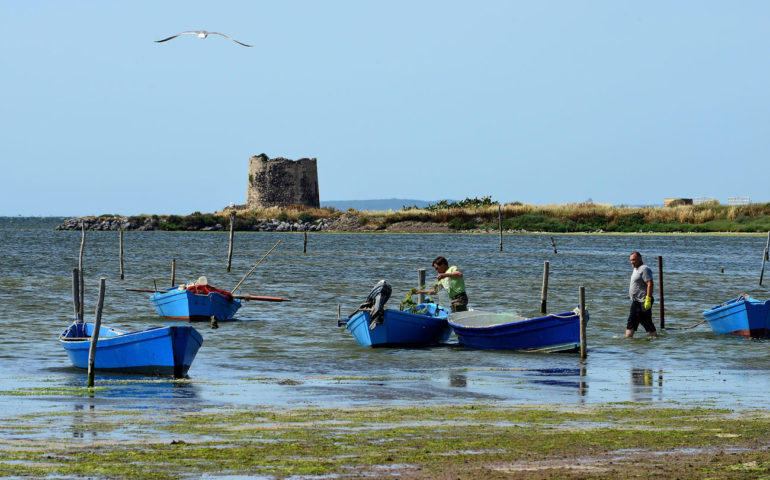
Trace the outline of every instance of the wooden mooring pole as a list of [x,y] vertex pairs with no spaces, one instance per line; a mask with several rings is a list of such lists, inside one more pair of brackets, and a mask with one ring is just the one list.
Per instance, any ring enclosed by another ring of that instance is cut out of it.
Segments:
[[89,388],[94,386],[94,382],[95,358],[101,320],[105,291],[105,278],[101,277],[99,284],[99,292],[98,301],[95,314],[95,319],[90,343],[88,365],[88,383],[87,385]]
[[80,306],[80,300],[79,287],[80,283],[79,276],[79,269],[73,267],[72,276],[72,289],[73,297],[74,315],[77,322],[81,324],[82,320]]
[[762,265],[759,282],[759,285],[762,286],[764,270],[765,268],[765,262],[769,260],[770,260],[769,256],[770,254],[770,232],[768,232],[768,238],[765,249],[763,255]]
[[[424,288],[426,275],[426,271],[423,267],[417,270],[418,274],[418,289],[423,290]],[[418,296],[418,303],[421,304],[425,302],[425,294],[421,293]]]
[[580,356],[581,360],[585,359],[587,355],[586,327],[586,323],[585,296],[585,287],[580,285],[579,290],[579,300],[580,322]]
[[307,248],[308,236],[307,231],[304,231],[303,234],[303,253],[305,253],[307,252]]
[[120,275],[120,279],[124,281],[124,260],[123,237],[124,232],[121,228],[119,231],[119,257]]
[[79,292],[80,296],[79,301],[79,318],[82,320],[84,317],[84,282],[83,261],[83,257],[85,241],[85,229],[84,222],[81,222],[81,241],[79,253],[78,267],[79,273]]
[[548,287],[549,265],[549,261],[545,261],[544,264],[542,284],[541,294],[541,298],[540,313],[546,314],[547,309],[547,293]]
[[663,257],[658,255],[658,268],[659,290],[659,298],[660,320],[660,328],[662,331],[665,327],[665,321],[664,298],[663,275]]
[[172,287],[175,286],[175,259],[172,259],[171,268],[171,285]]
[[230,212],[229,217],[230,223],[229,242],[228,253],[228,257],[226,271],[230,273],[231,267],[231,263],[233,251],[234,235],[235,216],[235,212]]
[[504,251],[503,250],[503,231],[502,222],[501,207],[502,206],[498,205],[498,219],[499,223],[500,241],[500,252]]

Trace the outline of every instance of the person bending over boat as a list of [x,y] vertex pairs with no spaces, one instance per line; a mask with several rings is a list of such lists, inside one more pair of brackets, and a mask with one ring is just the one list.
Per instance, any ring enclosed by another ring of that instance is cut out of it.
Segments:
[[433,267],[437,273],[437,282],[433,289],[429,289],[419,290],[415,293],[436,294],[442,288],[446,289],[450,298],[452,312],[467,311],[468,299],[466,292],[465,284],[462,272],[457,269],[454,265],[450,267],[446,258],[442,256],[438,256],[433,262]]
[[656,329],[652,321],[652,315],[651,308],[654,300],[652,296],[653,292],[653,282],[652,271],[648,266],[644,265],[641,254],[635,250],[630,256],[630,263],[634,268],[630,279],[629,294],[631,301],[630,311],[627,322],[627,327],[625,336],[629,338],[633,336],[640,323],[645,329],[649,337],[657,337]]

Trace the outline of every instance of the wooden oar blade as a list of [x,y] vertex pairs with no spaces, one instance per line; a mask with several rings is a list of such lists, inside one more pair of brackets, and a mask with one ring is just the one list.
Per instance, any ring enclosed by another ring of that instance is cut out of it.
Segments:
[[258,296],[252,295],[237,295],[233,297],[237,299],[253,300],[258,301],[279,302],[283,302],[290,301],[290,299],[279,297]]

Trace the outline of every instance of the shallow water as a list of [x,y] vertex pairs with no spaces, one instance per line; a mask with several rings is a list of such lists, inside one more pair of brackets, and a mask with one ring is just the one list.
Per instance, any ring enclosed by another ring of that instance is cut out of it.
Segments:
[[[289,297],[290,303],[245,302],[234,322],[222,322],[215,331],[206,323],[195,323],[205,340],[184,382],[137,376],[96,375],[96,384],[108,386],[90,398],[62,394],[18,396],[10,393],[85,385],[86,372],[72,368],[57,336],[72,320],[71,274],[78,261],[80,232],[54,231],[59,219],[0,218],[0,293],[6,337],[0,345],[0,405],[4,415],[98,405],[138,408],[250,405],[337,406],[488,401],[521,404],[630,402],[676,402],[731,407],[760,407],[770,389],[768,343],[714,335],[706,323],[690,330],[669,330],[650,342],[641,331],[634,340],[623,338],[628,307],[629,252],[639,249],[657,277],[657,255],[664,256],[666,327],[686,327],[702,321],[701,311],[745,292],[765,300],[769,288],[757,286],[766,235],[553,235],[559,253],[554,255],[549,235],[525,234],[505,235],[504,252],[499,252],[499,235],[439,234],[309,234],[307,254],[302,252],[302,233],[236,233],[232,272],[226,273],[228,232],[124,232],[125,280],[119,279],[118,232],[87,232],[84,258],[87,321],[92,321],[100,277],[107,278],[104,324],[134,330],[170,323],[158,318],[148,294],[128,292],[124,289],[170,285],[170,261],[175,258],[177,284],[206,275],[212,285],[230,290],[279,238],[281,243],[244,283],[239,293]],[[468,350],[454,345],[416,349],[372,349],[358,346],[345,329],[336,327],[338,304],[344,316],[356,308],[379,279],[387,279],[394,288],[388,306],[395,309],[416,281],[418,268],[426,268],[429,282],[433,277],[431,260],[443,254],[464,273],[472,307],[537,316],[544,260],[550,261],[548,311],[565,312],[577,307],[579,286],[585,286],[588,312],[588,359],[582,363],[577,354],[543,354]],[[658,304],[654,305],[654,321],[658,323]]]

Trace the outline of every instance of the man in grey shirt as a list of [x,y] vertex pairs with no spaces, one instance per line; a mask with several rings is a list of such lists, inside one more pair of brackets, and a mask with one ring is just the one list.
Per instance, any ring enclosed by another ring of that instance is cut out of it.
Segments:
[[629,296],[631,300],[631,304],[629,316],[627,322],[627,327],[625,336],[629,338],[633,336],[640,323],[645,329],[649,337],[657,337],[656,329],[652,321],[651,309],[653,301],[653,281],[651,269],[643,263],[641,254],[635,251],[630,256],[630,262],[634,269],[631,276],[629,288]]

